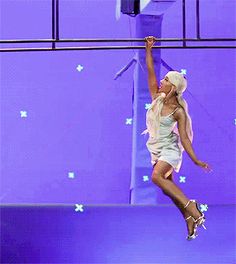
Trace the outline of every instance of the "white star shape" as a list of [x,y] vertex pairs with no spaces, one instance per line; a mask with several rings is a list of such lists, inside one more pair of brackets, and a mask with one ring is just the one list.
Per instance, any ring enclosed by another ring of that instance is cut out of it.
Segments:
[[149,109],[151,105],[150,103],[145,103],[145,109]]
[[149,181],[149,177],[146,175],[144,176],[143,177],[143,181],[146,182],[144,181]]
[[21,117],[27,117],[27,111],[20,111]]
[[80,72],[82,71],[84,67],[82,65],[78,65],[76,69]]
[[207,211],[208,209],[208,205],[206,204],[200,204],[200,208],[201,212]]
[[180,176],[179,182],[181,183],[185,183],[186,179],[186,177],[184,176]]
[[132,123],[132,118],[126,118],[126,125],[131,125]]
[[78,211],[83,212],[84,211],[83,206],[82,204],[75,204],[76,207],[75,210],[77,213]]
[[75,178],[75,176],[74,172],[69,172],[68,175],[69,178]]
[[185,69],[181,69],[181,74],[187,75],[185,74],[187,74],[187,70]]

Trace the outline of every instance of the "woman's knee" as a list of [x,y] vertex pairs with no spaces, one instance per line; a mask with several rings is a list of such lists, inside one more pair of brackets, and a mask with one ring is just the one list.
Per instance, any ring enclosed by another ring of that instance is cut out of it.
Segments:
[[159,186],[160,187],[161,187],[164,179],[164,175],[160,173],[156,172],[153,172],[152,175],[152,182]]
[[172,171],[169,171],[165,173],[166,174],[157,171],[153,171],[152,176],[152,181],[155,183],[159,183],[157,184],[164,182],[162,181],[167,179],[169,179],[167,180],[173,181],[172,175]]
[[162,161],[158,161],[154,166],[153,168],[152,177],[152,182],[153,182],[160,187],[165,183],[166,179],[166,177],[170,175],[172,171],[172,167],[166,162]]

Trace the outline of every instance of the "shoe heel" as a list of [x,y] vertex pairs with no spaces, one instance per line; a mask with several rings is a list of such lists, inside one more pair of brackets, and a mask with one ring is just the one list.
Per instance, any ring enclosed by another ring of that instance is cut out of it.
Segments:
[[196,220],[196,223],[198,219],[201,219],[200,224],[199,222],[198,226],[202,226],[205,230],[207,229],[204,224],[205,220],[205,216],[200,207],[200,205],[196,200],[196,204],[197,208],[201,213],[203,215]]
[[204,224],[205,220],[204,218],[203,218],[199,225],[201,226],[206,230],[207,229]]
[[[207,229],[205,225],[204,226],[205,220],[204,216],[205,218],[204,213],[201,217],[195,220],[194,220],[197,226],[197,227],[201,227],[201,226],[206,230]],[[197,222],[200,218],[201,219],[199,223],[198,225]]]

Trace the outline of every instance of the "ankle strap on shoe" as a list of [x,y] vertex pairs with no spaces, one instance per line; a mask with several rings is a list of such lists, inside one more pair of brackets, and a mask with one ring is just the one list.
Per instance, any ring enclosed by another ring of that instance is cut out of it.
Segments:
[[190,204],[191,200],[190,199],[184,207],[185,208]]
[[193,216],[188,216],[188,217],[184,219],[187,220],[191,218]]
[[194,199],[190,199],[184,207],[185,209],[190,203],[191,202],[196,202],[196,200]]

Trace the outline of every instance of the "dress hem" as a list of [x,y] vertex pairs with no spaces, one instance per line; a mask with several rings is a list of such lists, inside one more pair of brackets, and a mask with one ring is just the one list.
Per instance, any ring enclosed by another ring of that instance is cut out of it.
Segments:
[[171,166],[174,171],[178,173],[180,169],[179,167],[179,169],[177,168],[167,160],[163,158],[160,157],[157,161],[156,159],[156,161],[153,165],[153,168],[155,166],[158,161],[163,161],[167,163]]

